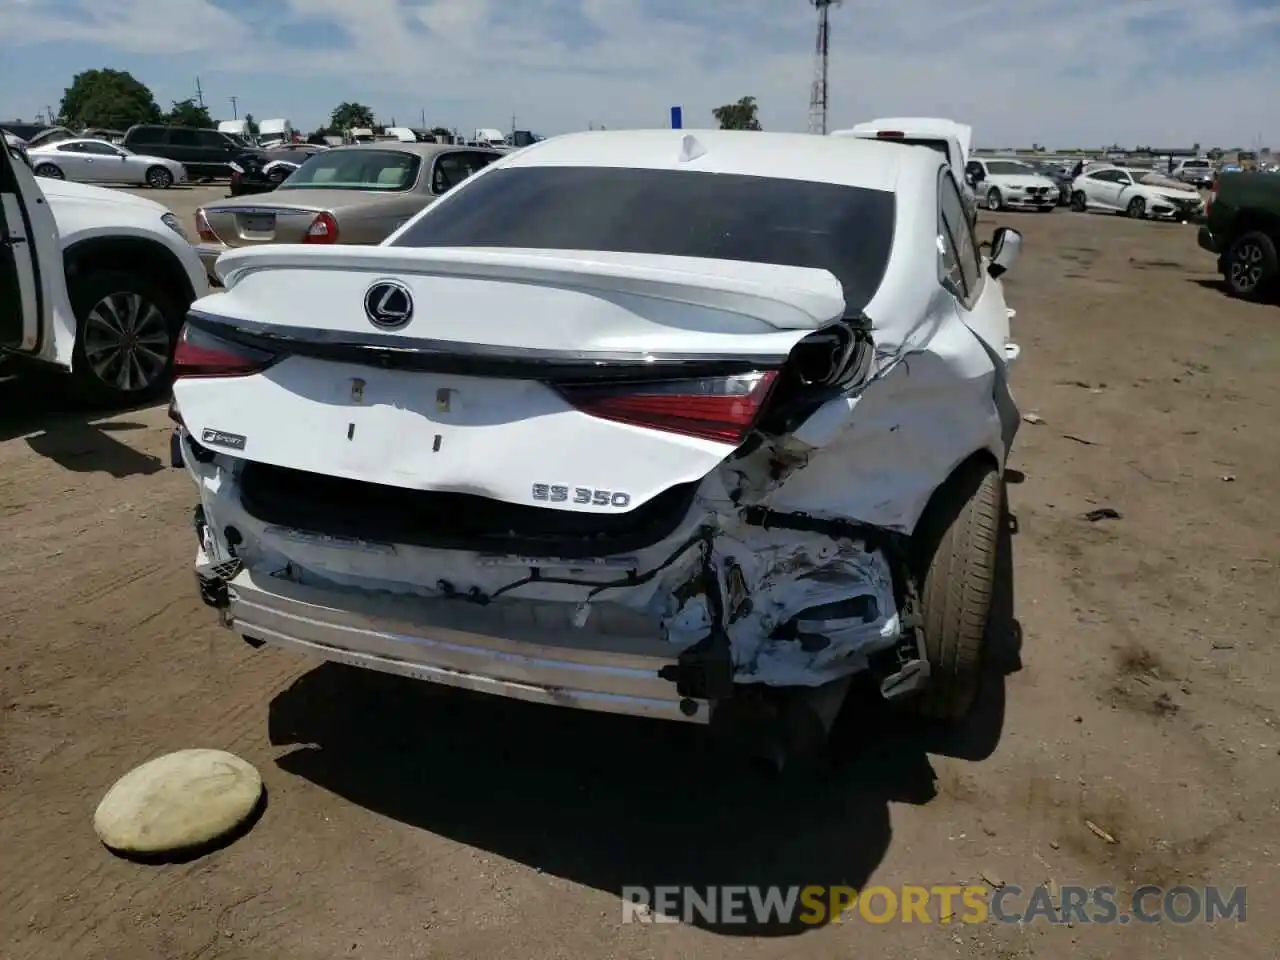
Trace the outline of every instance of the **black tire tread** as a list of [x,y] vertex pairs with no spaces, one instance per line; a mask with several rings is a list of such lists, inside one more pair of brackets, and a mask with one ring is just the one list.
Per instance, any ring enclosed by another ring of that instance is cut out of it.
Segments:
[[927,658],[931,669],[930,683],[919,699],[918,709],[924,716],[955,721],[966,716],[976,697],[984,645],[995,588],[1001,521],[1003,514],[1003,483],[993,463],[977,458],[962,466],[930,503],[928,525],[924,533],[925,555],[919,557],[920,601]]

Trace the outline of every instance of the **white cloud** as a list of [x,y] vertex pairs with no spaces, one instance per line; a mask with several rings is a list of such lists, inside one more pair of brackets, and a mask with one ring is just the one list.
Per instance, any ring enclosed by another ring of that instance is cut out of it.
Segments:
[[[547,133],[580,128],[592,120],[617,127],[662,124],[672,103],[683,103],[688,123],[709,123],[711,107],[749,93],[759,98],[766,129],[805,129],[815,20],[803,0],[714,0],[700,4],[653,0],[296,0],[272,5],[243,0],[249,19],[227,12],[228,0],[0,0],[1,46],[77,40],[120,53],[180,56],[186,71],[215,69],[348,80],[352,98],[371,103],[381,113],[415,113],[423,94],[466,100],[477,124],[515,113]],[[971,121],[981,143],[1178,142],[1251,143],[1256,135],[1280,142],[1280,118],[1272,107],[1280,73],[1275,56],[1244,70],[1257,44],[1273,52],[1280,44],[1280,8],[1268,0],[1120,0],[1112,3],[1054,0],[918,0],[912,4],[850,0],[833,11],[832,126],[892,114],[944,115]],[[333,55],[285,47],[262,27],[269,10],[279,11],[278,24],[297,18],[332,20],[352,38],[353,49]],[[46,98],[52,92],[21,91],[22,98]],[[683,19],[659,18],[656,9],[673,11]],[[98,64],[68,64],[69,72]],[[331,105],[316,103],[316,119]]]

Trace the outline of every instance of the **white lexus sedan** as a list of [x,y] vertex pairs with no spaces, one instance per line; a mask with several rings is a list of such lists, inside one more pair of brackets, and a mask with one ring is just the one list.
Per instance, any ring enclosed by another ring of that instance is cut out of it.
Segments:
[[227,292],[194,303],[176,354],[174,459],[196,482],[196,574],[203,598],[242,638],[357,666],[548,704],[704,723],[748,715],[776,718],[779,743],[801,728],[821,738],[858,673],[870,673],[884,698],[910,700],[928,717],[961,718],[973,703],[1003,539],[1003,469],[1020,420],[1006,376],[1016,354],[1001,278],[1019,256],[1020,234],[1000,227],[984,260],[945,156],[883,142],[754,132],[657,130],[584,133],[546,140],[505,156],[456,188],[377,246],[270,245],[227,252],[215,266]]
[[86,139],[69,139],[29,148],[29,155],[37,176],[88,183],[104,183],[142,185],[163,189],[187,181],[185,166],[176,160],[138,154],[104,140]]
[[1110,166],[1089,170],[1076,178],[1072,185],[1072,209],[1078,212],[1094,210],[1125,214],[1132,218],[1173,220],[1186,222],[1203,212],[1204,204],[1199,191],[1193,186],[1149,170]]

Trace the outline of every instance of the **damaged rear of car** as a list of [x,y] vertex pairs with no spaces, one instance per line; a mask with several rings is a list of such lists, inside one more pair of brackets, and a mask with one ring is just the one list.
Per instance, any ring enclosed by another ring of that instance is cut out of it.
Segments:
[[993,262],[983,264],[946,161],[908,147],[750,132],[634,131],[549,139],[492,165],[377,247],[272,247],[227,253],[217,265],[228,292],[194,305],[177,354],[175,455],[199,485],[197,573],[204,597],[241,636],[365,667],[543,703],[706,723],[745,702],[776,712],[802,702],[825,731],[852,676],[871,669],[891,699],[917,693],[930,714],[962,716],[974,694],[1002,497],[1000,474],[1019,419],[1007,385],[1009,316],[998,277],[1017,254],[1017,234],[1000,236]]

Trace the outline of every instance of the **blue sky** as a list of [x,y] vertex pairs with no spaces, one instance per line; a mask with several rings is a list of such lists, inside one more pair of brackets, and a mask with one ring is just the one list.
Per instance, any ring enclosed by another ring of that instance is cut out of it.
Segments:
[[[197,75],[215,119],[231,117],[230,95],[258,118],[285,116],[304,129],[318,125],[342,99],[372,105],[380,122],[439,124],[462,128],[517,125],[550,135],[602,124],[616,128],[666,125],[670,105],[683,104],[687,126],[711,125],[711,107],[748,94],[758,97],[765,129],[804,130],[815,21],[804,0],[258,0],[0,0],[0,118],[29,118],[58,100],[75,72],[102,65],[128,70],[152,88],[162,105],[194,95]],[[983,145],[1127,143],[1253,145],[1257,139],[1280,149],[1280,56],[1280,0],[912,0],[848,0],[834,11],[830,92],[832,126],[893,114],[947,116],[970,122]]]

